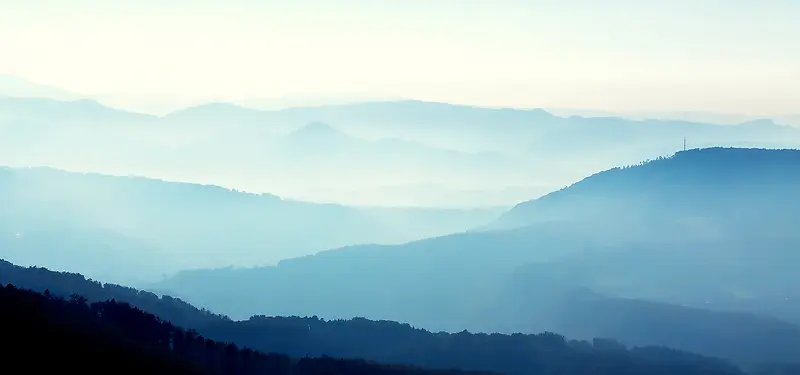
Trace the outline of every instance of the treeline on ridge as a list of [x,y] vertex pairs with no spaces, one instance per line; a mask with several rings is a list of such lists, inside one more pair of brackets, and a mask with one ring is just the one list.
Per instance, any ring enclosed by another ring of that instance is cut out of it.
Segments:
[[0,321],[6,342],[14,343],[9,350],[4,350],[4,366],[36,373],[55,370],[62,371],[72,370],[86,374],[98,374],[124,370],[132,374],[215,374],[238,375],[261,374],[324,375],[333,374],[375,374],[379,375],[426,374],[456,375],[463,372],[456,370],[429,371],[408,366],[392,365],[381,365],[361,360],[348,360],[326,357],[293,359],[285,355],[271,353],[266,354],[246,348],[242,349],[231,343],[218,342],[204,337],[193,330],[185,330],[125,303],[119,303],[113,300],[88,304],[85,297],[74,295],[68,300],[52,296],[49,291],[41,293],[19,289],[9,283],[0,289]]
[[[99,307],[120,305],[115,302],[102,302],[108,300],[122,301],[172,323],[161,322],[153,316],[136,320],[150,324],[155,321],[170,332],[183,332],[182,338],[203,336],[264,352],[279,353],[293,357],[314,357],[361,358],[382,363],[395,363],[435,369],[459,368],[464,370],[494,372],[509,375],[536,374],[614,375],[627,374],[743,374],[738,368],[724,361],[660,347],[627,348],[611,339],[599,339],[592,342],[567,340],[562,336],[551,333],[532,335],[473,334],[464,332],[454,334],[433,333],[395,322],[360,319],[329,321],[317,318],[281,317],[257,317],[238,322],[194,307],[178,299],[119,286],[91,281],[78,274],[53,272],[42,268],[15,266],[7,262],[0,262],[0,284],[11,284],[38,292],[48,291],[57,296],[81,295],[89,302],[100,303]],[[127,327],[132,333],[145,332],[150,328]],[[171,324],[195,330],[188,335]],[[149,315],[140,311],[131,315]],[[152,346],[164,345],[157,340]]]

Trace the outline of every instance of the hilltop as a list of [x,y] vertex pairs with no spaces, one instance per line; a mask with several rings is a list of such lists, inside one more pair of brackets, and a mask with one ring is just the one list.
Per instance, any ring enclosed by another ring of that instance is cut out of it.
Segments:
[[783,214],[790,214],[798,201],[787,199],[787,195],[800,184],[800,150],[788,149],[781,150],[726,148],[708,148],[677,152],[673,156],[645,162],[635,166],[614,168],[588,177],[572,185],[539,198],[521,203],[499,218],[492,228],[519,227],[545,221],[588,219],[603,213],[612,213],[616,216],[623,215],[635,215],[640,218],[657,213],[664,215],[678,215],[677,209],[683,216],[704,212],[726,218],[734,211],[742,215],[761,215],[778,210]]
[[[278,315],[312,314],[327,318],[346,318],[355,316],[403,321],[429,329],[455,331],[465,328],[485,332],[530,332],[558,326],[557,331],[582,335],[591,332],[635,338],[638,343],[664,344],[668,342],[699,343],[684,326],[704,327],[706,321],[730,321],[729,333],[739,325],[758,332],[778,319],[798,325],[800,293],[785,286],[800,283],[795,268],[800,240],[795,227],[796,204],[796,150],[720,150],[714,149],[682,152],[675,157],[603,172],[541,199],[514,209],[547,204],[547,209],[533,210],[538,216],[511,229],[478,231],[449,235],[390,246],[351,246],[280,262],[277,266],[242,269],[209,269],[182,272],[152,287],[234,316],[243,317],[258,313]],[[646,334],[627,336],[637,331],[625,325],[629,318],[642,313],[643,319],[665,319],[660,323],[672,337]],[[591,315],[594,303],[621,307],[606,319]],[[677,166],[687,157],[708,162],[691,173]],[[573,291],[585,289],[597,297],[589,301],[566,298]],[[677,173],[688,175],[678,184],[665,184]],[[523,270],[539,277],[518,279],[512,276]],[[258,296],[241,292],[259,284]],[[747,315],[722,319],[714,313]],[[286,289],[303,290],[303,300]],[[503,316],[504,325],[498,326],[495,316]],[[537,294],[555,287],[556,294]]]

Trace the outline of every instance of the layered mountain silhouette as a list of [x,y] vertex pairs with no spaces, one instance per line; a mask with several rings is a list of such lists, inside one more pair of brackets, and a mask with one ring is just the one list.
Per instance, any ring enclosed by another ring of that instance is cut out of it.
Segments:
[[[562,373],[594,375],[613,374],[744,374],[741,370],[724,361],[661,347],[637,347],[629,349],[613,339],[595,339],[588,341],[568,340],[557,334],[546,332],[534,335],[473,334],[466,331],[454,334],[434,333],[395,322],[362,319],[326,320],[317,318],[255,316],[243,321],[233,321],[224,316],[198,309],[178,299],[139,291],[121,286],[90,281],[78,274],[58,273],[39,268],[22,268],[0,260],[0,282],[33,291],[22,291],[9,285],[0,291],[7,318],[2,323],[33,322],[32,327],[43,337],[53,337],[52,323],[69,324],[64,331],[75,335],[81,333],[98,341],[90,341],[96,346],[118,344],[127,338],[129,355],[142,355],[135,350],[149,349],[145,353],[159,356],[160,366],[169,366],[170,360],[228,373],[247,373],[248,364],[279,362],[301,374],[312,365],[320,370],[335,364],[325,373],[353,373],[353,366],[372,373],[399,371],[403,373],[422,373],[406,365],[423,366],[434,370],[455,368],[514,375],[534,372],[545,375]],[[407,366],[380,366],[370,362],[333,360],[337,357],[358,358]],[[252,349],[304,358],[299,362],[286,360],[282,355],[253,353]],[[787,368],[783,364],[769,363],[770,368]],[[116,332],[112,337],[101,334]]]
[[[640,165],[603,172],[565,189],[517,207],[499,218],[494,228],[433,238],[394,246],[352,246],[281,262],[275,267],[187,271],[152,287],[235,317],[244,317],[259,313],[274,315],[316,315],[327,318],[348,318],[354,316],[402,321],[433,330],[535,331],[552,327],[578,335],[597,332],[652,344],[702,344],[691,336],[704,332],[714,338],[711,320],[731,322],[730,333],[736,325],[764,334],[789,327],[774,318],[797,323],[797,295],[786,286],[799,282],[792,266],[797,264],[797,233],[793,226],[798,211],[791,197],[797,189],[798,150],[706,149],[691,150]],[[521,288],[535,296],[557,287],[566,293],[588,289],[589,301],[545,294],[529,303],[524,294],[510,292]],[[669,335],[632,335],[645,331],[647,319],[656,319]],[[542,282],[529,282],[520,287],[513,276],[525,266]],[[620,308],[605,308],[607,315],[591,315],[593,301]],[[631,315],[643,315],[642,327],[626,329]],[[260,297],[242,293],[250,285],[261,285]],[[721,356],[711,344],[693,350]],[[303,299],[288,291],[302,291]],[[496,296],[508,296],[499,303]]]
[[433,181],[453,187],[469,185],[477,176],[484,175],[503,180],[513,179],[517,172],[518,165],[514,160],[499,153],[471,153],[432,147],[419,142],[395,138],[385,138],[373,140],[362,139],[343,132],[328,124],[317,122],[312,122],[273,141],[267,152],[270,169],[283,171],[298,178],[319,181],[324,184],[346,187],[368,185],[374,180],[397,184]]
[[463,210],[396,208],[373,209],[285,200],[273,195],[245,193],[219,187],[140,178],[74,173],[45,168],[18,169],[0,168],[0,193],[4,208],[0,213],[0,256],[25,264],[38,264],[56,268],[78,270],[94,277],[117,280],[155,280],[163,274],[186,268],[268,264],[287,258],[350,244],[365,243],[395,243],[466,230],[490,222],[501,212],[497,209]]
[[[5,351],[4,365],[40,372],[74,371],[86,374],[104,374],[115,368],[133,374],[251,374],[277,373],[282,374],[348,374],[359,373],[382,374],[458,374],[466,372],[454,370],[427,371],[409,366],[380,365],[362,360],[345,360],[323,356],[319,358],[291,358],[285,355],[258,352],[248,348],[241,349],[234,344],[211,340],[199,335],[192,329],[186,330],[127,304],[112,300],[88,304],[85,297],[73,293],[69,299],[52,295],[48,290],[41,294],[19,289],[9,283],[0,289],[0,324],[7,333],[4,337],[9,345]],[[716,371],[720,374],[735,374],[734,370],[719,364]]]
[[[0,105],[0,158],[10,165],[40,165],[115,174],[131,174],[208,183],[230,182],[249,190],[268,191],[297,198],[373,205],[391,201],[414,202],[415,192],[407,189],[385,197],[372,192],[376,187],[433,184],[455,191],[469,185],[475,191],[486,191],[487,199],[477,198],[476,206],[499,203],[487,197],[493,192],[508,186],[547,186],[552,189],[574,182],[585,175],[669,153],[681,147],[685,137],[692,148],[719,145],[747,147],[795,147],[800,144],[800,129],[764,121],[728,126],[669,120],[631,120],[615,117],[559,117],[539,109],[514,109],[486,108],[417,101],[388,101],[262,111],[227,103],[212,103],[191,107],[158,117],[111,109],[89,100],[63,101],[41,98],[6,98]],[[308,124],[324,124],[351,138],[370,142],[370,146],[341,147],[335,150],[309,147],[293,150],[295,132],[303,135]],[[441,194],[436,197],[445,206],[470,205]],[[531,197],[513,195],[500,204],[512,205]]]
[[215,102],[191,107],[173,112],[161,117],[163,122],[198,126],[203,125],[213,125],[223,127],[233,127],[248,126],[269,127],[271,124],[268,118],[265,117],[263,111],[252,109],[229,103],[219,102]]
[[[498,211],[360,208],[295,201],[268,194],[248,194],[214,186],[65,172],[46,168],[0,170],[0,193],[5,207],[0,213],[0,255],[15,262],[79,271],[92,277],[133,283],[151,290],[166,292],[241,320],[258,314],[322,316],[298,321],[286,338],[324,326],[332,319],[369,318],[350,322],[369,325],[382,318],[452,333],[411,339],[426,346],[384,348],[362,337],[368,348],[337,353],[330,348],[351,348],[353,343],[317,342],[312,353],[362,357],[439,368],[468,364],[467,369],[512,372],[543,366],[553,373],[577,372],[565,358],[607,358],[597,350],[617,350],[613,362],[624,361],[632,374],[647,371],[642,356],[664,363],[668,351],[630,351],[613,342],[575,343],[557,335],[526,336],[517,345],[543,346],[565,361],[541,363],[494,356],[512,367],[466,362],[460,349],[447,361],[432,352],[466,345],[470,358],[486,358],[490,343],[459,331],[537,333],[546,330],[581,339],[610,336],[632,345],[661,345],[723,358],[748,366],[764,362],[791,362],[797,358],[800,295],[786,286],[798,284],[797,223],[800,158],[796,150],[698,148],[628,167],[606,170],[546,196],[520,203],[491,223]],[[219,102],[159,117],[111,109],[91,100],[17,98],[0,98],[0,159],[9,165],[54,165],[83,170],[177,176],[175,180],[225,180],[236,186],[283,184],[276,189],[252,188],[261,191],[297,191],[300,196],[312,196],[314,191],[363,189],[430,184],[452,189],[490,190],[505,186],[563,185],[601,169],[671,152],[687,138],[691,148],[703,144],[791,146],[800,142],[799,130],[764,119],[724,126],[679,121],[560,117],[541,110],[493,109],[414,101],[383,102],[260,111]],[[208,313],[207,322],[234,339],[258,346],[264,342],[242,333],[271,319],[253,317],[248,328]],[[309,350],[308,341],[281,347],[299,357]],[[159,274],[189,269],[155,284]],[[223,267],[264,264],[287,258],[275,266]],[[515,336],[502,336],[501,342],[514,342]]]
[[[599,235],[626,238],[635,243],[615,252],[595,252],[549,264],[544,272],[612,293],[634,297],[656,298],[689,305],[769,313],[798,323],[798,294],[785,286],[796,282],[793,267],[800,259],[796,247],[800,240],[794,225],[800,218],[800,205],[792,197],[800,186],[800,150],[716,149],[682,151],[672,158],[659,160],[637,167],[611,170],[588,178],[570,187],[533,201],[522,203],[500,217],[493,227],[500,228],[577,223],[615,223],[610,226],[602,226]],[[673,276],[679,269],[680,279]]]
[[740,215],[742,220],[755,220],[762,222],[761,215],[766,215],[773,219],[775,214],[793,214],[795,201],[786,198],[800,182],[796,172],[800,171],[800,151],[726,148],[695,149],[676,153],[672,158],[660,158],[637,167],[617,168],[591,176],[573,185],[538,199],[521,203],[498,219],[494,228],[519,227],[549,221],[576,220],[594,220],[600,215],[629,216],[640,220],[659,212],[676,220],[687,220],[699,216],[715,216],[718,221],[731,221],[733,215]]

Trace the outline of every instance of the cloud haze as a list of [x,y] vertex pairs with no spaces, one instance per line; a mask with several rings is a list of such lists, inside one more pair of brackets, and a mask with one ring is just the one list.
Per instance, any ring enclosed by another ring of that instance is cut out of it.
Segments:
[[0,71],[95,96],[102,95],[120,105],[142,103],[133,97],[150,96],[182,106],[189,100],[240,100],[303,94],[349,92],[480,105],[586,108],[613,110],[693,110],[778,115],[794,111],[798,102],[800,52],[795,46],[800,27],[796,21],[800,7],[795,1],[643,1],[617,0],[594,4],[584,0],[561,1],[392,1],[388,2],[342,1],[262,2],[209,0],[197,2],[116,1],[2,0],[0,6]]

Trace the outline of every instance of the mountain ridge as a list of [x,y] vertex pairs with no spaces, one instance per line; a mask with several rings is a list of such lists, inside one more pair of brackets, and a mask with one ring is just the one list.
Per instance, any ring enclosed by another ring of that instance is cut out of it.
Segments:
[[[494,227],[503,227],[503,221],[512,220],[511,216],[524,215],[524,211],[534,210],[536,205],[545,205],[568,194],[580,195],[590,191],[596,195],[599,190],[601,194],[623,198],[632,191],[647,194],[644,190],[667,187],[680,188],[680,184],[695,182],[715,170],[719,172],[716,176],[726,183],[737,179],[736,173],[743,173],[745,168],[753,173],[770,174],[770,168],[777,168],[784,164],[788,168],[800,169],[800,149],[784,149],[734,148],[714,147],[710,148],[679,151],[669,157],[661,157],[632,166],[612,168],[589,176],[573,184],[545,195],[539,198],[519,203],[500,218]],[[633,173],[640,175],[647,170],[655,170],[663,164],[663,173],[651,174],[637,182],[626,183],[634,190],[614,190],[627,185],[616,181],[617,177],[625,175],[628,178],[635,178]],[[725,163],[726,157],[729,162],[740,163],[736,169],[718,169],[717,163]],[[718,180],[708,180],[712,183],[723,184]],[[670,168],[670,164],[678,166]]]
[[[612,339],[596,339],[589,341],[566,340],[563,336],[549,332],[532,335],[473,334],[466,331],[449,334],[416,329],[407,324],[388,321],[372,321],[361,318],[342,320],[326,320],[315,317],[270,317],[259,315],[239,322],[192,306],[181,300],[124,287],[87,280],[81,274],[59,273],[40,268],[23,268],[0,260],[0,283],[11,283],[25,289],[52,294],[53,298],[72,296],[72,300],[96,304],[111,299],[111,305],[125,303],[185,328],[195,336],[201,334],[213,339],[259,350],[301,356],[325,357],[364,358],[382,363],[395,363],[425,367],[433,370],[456,368],[474,371],[503,373],[511,375],[527,374],[535,367],[542,374],[561,374],[569,369],[569,373],[592,375],[604,374],[619,366],[633,366],[641,371],[655,371],[665,365],[661,371],[707,371],[723,374],[742,374],[726,361],[660,347],[638,347],[628,348]],[[583,367],[598,361],[612,367],[602,371],[593,366]],[[603,360],[607,356],[615,359],[611,362]],[[509,350],[495,350],[499,346]],[[583,365],[576,366],[576,360]]]
[[[398,320],[431,329],[478,328],[485,321],[480,314],[507,285],[508,279],[518,267],[537,263],[539,272],[566,288],[586,288],[608,297],[646,300],[723,312],[751,313],[797,324],[800,296],[784,287],[799,281],[791,266],[800,260],[794,246],[800,245],[800,238],[791,224],[800,210],[786,200],[796,192],[800,181],[792,171],[800,167],[795,151],[737,150],[707,151],[708,163],[687,172],[682,163],[696,151],[638,166],[612,170],[563,190],[548,210],[562,216],[548,217],[513,229],[467,232],[414,241],[399,245],[359,245],[324,251],[314,255],[281,261],[277,266],[239,270],[203,270],[182,272],[154,286],[201,305],[211,306],[232,316],[260,312],[278,315],[314,313],[332,319],[360,314],[368,318]],[[692,173],[686,184],[661,185],[674,171]],[[236,295],[248,285],[262,285],[264,297]],[[281,290],[288,285],[306,292],[307,300],[300,301]],[[706,186],[703,181],[714,176],[707,171],[721,172],[720,182]],[[606,180],[596,194],[584,193],[599,179]],[[522,315],[508,324],[517,327],[529,325]],[[719,154],[731,156],[725,168],[720,167]],[[676,268],[683,272],[682,278],[674,278]],[[634,195],[629,189],[639,189],[645,193]],[[641,179],[649,181],[645,186],[635,185]],[[683,193],[696,191],[694,199]],[[750,153],[759,155],[748,162]],[[740,161],[750,167],[738,168]],[[314,275],[313,281],[301,275]],[[342,296],[332,301],[330,295]]]
[[[49,248],[57,243],[71,243],[75,253],[68,267],[94,276],[97,261],[83,256],[89,254],[104,260],[109,272],[119,276],[138,277],[139,271],[118,260],[124,259],[131,264],[150,263],[148,278],[185,269],[213,266],[271,264],[282,259],[355,243],[400,243],[433,235],[461,231],[492,220],[498,213],[496,209],[472,210],[430,210],[415,208],[387,208],[379,209],[285,199],[273,194],[244,192],[215,185],[206,185],[129,176],[111,176],[94,173],[75,173],[52,168],[5,168],[0,168],[0,191],[6,204],[0,214],[0,256],[14,256],[13,260],[27,264],[32,262],[54,267],[60,266]],[[115,248],[117,253],[100,251]],[[315,231],[315,236],[308,236],[307,231]]]

